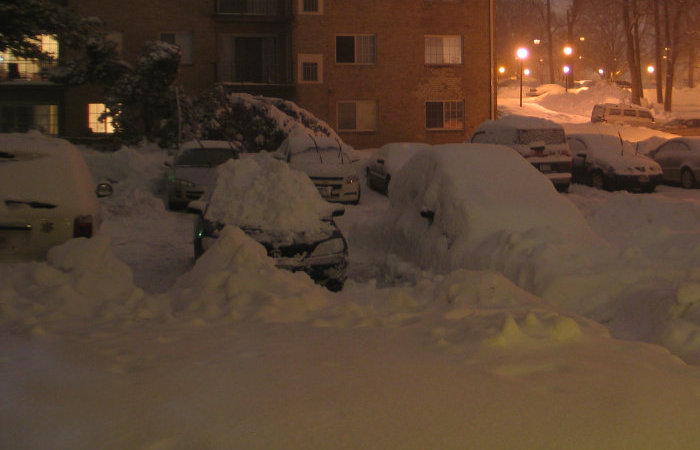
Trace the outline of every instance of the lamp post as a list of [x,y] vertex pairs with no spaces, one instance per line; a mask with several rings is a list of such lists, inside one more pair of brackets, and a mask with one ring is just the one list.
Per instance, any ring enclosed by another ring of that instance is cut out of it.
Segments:
[[519,106],[522,107],[523,87],[523,61],[528,57],[529,53],[527,48],[522,47],[517,50],[516,54],[519,61],[520,73],[520,89],[519,102]]
[[565,76],[565,92],[568,93],[569,79],[570,74],[571,70],[570,66],[566,65],[563,68],[563,72]]
[[566,79],[566,89],[568,93],[569,81],[569,74],[571,71],[571,65],[570,60],[573,53],[573,48],[569,45],[568,45],[563,48],[563,52],[565,56],[565,64],[566,71],[565,69]]

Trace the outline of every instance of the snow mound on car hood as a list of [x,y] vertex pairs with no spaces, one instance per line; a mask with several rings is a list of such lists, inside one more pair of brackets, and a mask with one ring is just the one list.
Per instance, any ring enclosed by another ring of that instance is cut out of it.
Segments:
[[336,207],[322,199],[317,189],[305,173],[291,169],[286,163],[276,160],[265,153],[238,160],[230,160],[219,167],[217,184],[212,193],[205,216],[208,220],[237,226],[243,228],[253,228],[272,233],[307,232],[311,233],[320,231],[325,223],[322,219],[330,217]]

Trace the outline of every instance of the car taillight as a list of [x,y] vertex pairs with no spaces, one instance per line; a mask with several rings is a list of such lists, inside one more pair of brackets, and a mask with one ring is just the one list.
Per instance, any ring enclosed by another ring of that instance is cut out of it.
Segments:
[[74,227],[73,236],[74,238],[83,237],[89,238],[92,237],[93,231],[93,220],[91,215],[77,216],[74,221]]

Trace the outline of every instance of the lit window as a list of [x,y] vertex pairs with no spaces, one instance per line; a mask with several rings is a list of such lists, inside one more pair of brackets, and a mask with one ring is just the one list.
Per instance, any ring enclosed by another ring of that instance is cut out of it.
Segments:
[[180,51],[180,64],[187,65],[193,64],[193,45],[192,32],[165,32],[160,34],[160,40],[179,47]]
[[336,36],[336,63],[361,64],[376,64],[376,35],[344,35],[342,36]]
[[13,80],[18,79],[31,80],[46,79],[48,74],[48,69],[56,64],[59,54],[59,48],[58,43],[55,37],[51,35],[41,35],[34,40],[41,51],[49,55],[53,61],[41,61],[30,59],[15,57],[10,51],[0,52],[0,79],[6,79]]
[[103,115],[107,110],[105,104],[95,104],[88,104],[88,126],[93,133],[99,133],[110,134],[114,132],[112,117],[108,116],[103,117]]
[[297,78],[300,83],[319,83],[323,82],[322,67],[323,56],[319,54],[298,54],[298,71]]
[[339,102],[337,106],[338,120],[338,129],[341,131],[376,131],[377,127],[377,105],[375,101],[349,101],[345,102]]
[[426,129],[460,130],[464,129],[464,101],[438,101],[436,102],[426,102]]
[[461,36],[425,36],[425,63],[432,65],[449,65],[462,63],[462,40]]

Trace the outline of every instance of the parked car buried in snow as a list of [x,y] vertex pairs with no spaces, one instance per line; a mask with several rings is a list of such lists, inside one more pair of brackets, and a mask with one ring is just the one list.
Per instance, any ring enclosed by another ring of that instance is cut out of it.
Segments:
[[678,118],[669,121],[660,126],[658,129],[665,132],[685,136],[700,136],[700,118]]
[[328,201],[355,204],[359,203],[361,192],[359,180],[357,163],[359,159],[353,148],[337,139],[326,136],[313,136],[302,133],[293,133],[285,139],[275,154],[277,158],[286,161],[293,168],[305,172],[311,179],[323,198]]
[[292,271],[304,271],[315,281],[333,291],[342,290],[346,277],[348,248],[346,240],[333,218],[344,213],[343,205],[335,205],[323,200],[307,175],[265,154],[260,154],[245,159],[229,161],[219,167],[218,179],[213,190],[198,201],[192,202],[190,206],[200,212],[195,220],[194,241],[194,254],[197,259],[215,243],[220,232],[227,225],[237,226],[252,238],[265,247],[269,256],[274,258],[277,267]]
[[101,216],[97,197],[110,195],[112,191],[108,184],[100,184],[96,188],[89,170],[80,152],[71,144],[65,140],[43,136],[36,132],[26,134],[0,134],[0,261],[18,261],[43,259],[51,247],[79,237],[90,237],[98,232],[101,222]]
[[685,188],[692,188],[697,186],[698,175],[700,175],[700,137],[678,137],[670,140],[662,144],[650,152],[649,156],[659,163],[663,171],[663,181],[669,183],[678,183]]
[[240,153],[238,147],[233,142],[213,140],[193,140],[183,144],[171,162],[166,162],[167,173],[166,184],[168,208],[173,209],[186,207],[190,201],[199,199],[207,189],[211,188],[216,178],[216,167],[228,160],[238,158]]
[[368,187],[388,195],[389,183],[392,177],[416,152],[429,148],[429,145],[421,143],[391,143],[383,146],[374,153],[369,159],[366,169],[366,179]]
[[487,120],[478,126],[471,139],[471,143],[484,143],[504,145],[510,147],[518,152],[549,179],[559,191],[567,191],[571,181],[572,158],[566,139],[563,127],[551,121],[539,118],[513,115],[496,120]]
[[635,105],[628,105],[608,103],[596,104],[593,109],[591,115],[591,122],[594,123],[604,122],[612,124],[617,124],[637,126],[646,126],[650,127],[654,125],[655,120],[650,109]]
[[621,140],[619,136],[600,134],[585,134],[568,134],[567,139],[573,155],[572,181],[588,184],[598,189],[612,190],[623,189],[633,191],[652,192],[662,180],[662,170],[658,163],[648,157],[638,154],[633,144],[629,142]]

